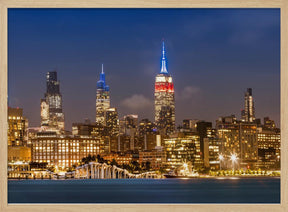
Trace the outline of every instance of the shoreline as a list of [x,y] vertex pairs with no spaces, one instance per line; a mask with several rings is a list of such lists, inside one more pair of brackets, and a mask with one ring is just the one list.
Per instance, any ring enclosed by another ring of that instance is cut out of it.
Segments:
[[[225,180],[225,179],[229,180],[229,179],[252,178],[281,178],[281,176],[198,176],[200,177],[186,178],[188,177],[176,178],[151,178],[151,179],[155,180],[162,179],[186,179],[184,180],[191,179],[221,179]],[[52,181],[56,181],[75,180],[124,180],[122,179],[127,180],[144,179],[148,180],[149,178],[130,178],[112,179],[78,179],[74,178],[62,179],[37,179],[15,178],[9,178],[6,180],[11,181],[30,180],[41,181],[39,180]]]

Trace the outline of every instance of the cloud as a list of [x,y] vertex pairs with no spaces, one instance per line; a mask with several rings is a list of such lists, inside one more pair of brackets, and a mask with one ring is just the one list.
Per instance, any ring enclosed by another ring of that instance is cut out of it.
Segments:
[[188,100],[190,99],[201,91],[199,87],[190,86],[186,86],[180,93],[179,98],[181,100]]
[[121,106],[122,105],[130,109],[134,109],[134,110],[147,108],[148,107],[152,106],[152,101],[141,94],[135,94],[125,99],[121,102]]

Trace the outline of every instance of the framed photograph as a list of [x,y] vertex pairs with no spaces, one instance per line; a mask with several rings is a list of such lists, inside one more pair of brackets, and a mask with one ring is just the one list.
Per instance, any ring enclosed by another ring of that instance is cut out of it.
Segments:
[[288,156],[285,151],[288,147],[287,108],[288,52],[287,35],[288,3],[280,0],[266,1],[187,1],[175,2],[123,1],[48,1],[2,0],[0,4],[1,12],[0,102],[1,170],[0,175],[1,211],[34,211],[45,210],[86,211],[95,210],[108,211],[189,210],[204,211],[287,211],[287,168]]

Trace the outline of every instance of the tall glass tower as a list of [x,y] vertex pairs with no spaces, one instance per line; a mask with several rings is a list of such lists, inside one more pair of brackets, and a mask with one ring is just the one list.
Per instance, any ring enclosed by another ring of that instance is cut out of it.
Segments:
[[155,123],[158,130],[161,134],[170,134],[174,132],[175,130],[175,105],[174,90],[174,86],[171,75],[168,73],[167,66],[165,47],[164,43],[163,41],[162,48],[162,53],[161,66],[160,73],[156,75],[155,84],[154,100],[155,104]]
[[245,93],[245,110],[243,111],[242,118],[245,122],[254,122],[255,120],[255,111],[253,98],[252,93],[252,88],[248,88],[246,92]]
[[110,86],[106,85],[104,69],[103,68],[103,63],[102,66],[102,71],[100,74],[100,78],[98,82],[97,83],[96,102],[96,122],[100,124],[105,125],[105,113],[110,107],[110,96],[109,87]]
[[62,96],[60,92],[60,85],[58,80],[57,82],[57,73],[58,72],[55,71],[51,72],[47,72],[46,77],[46,92],[43,99],[41,99],[41,126],[46,126],[53,130],[59,131],[60,132],[64,130],[64,115],[62,109]]

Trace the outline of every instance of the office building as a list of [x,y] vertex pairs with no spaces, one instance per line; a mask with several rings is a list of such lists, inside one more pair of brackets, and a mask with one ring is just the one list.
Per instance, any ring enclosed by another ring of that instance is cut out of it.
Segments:
[[208,136],[208,132],[209,130],[211,134],[212,124],[211,122],[200,121],[196,123],[196,127],[200,140],[200,146],[201,158],[204,159],[204,138],[207,138]]
[[11,145],[16,146],[14,145],[21,146],[26,145],[27,143],[26,128],[27,118],[26,120],[23,116],[23,109],[21,108],[14,108],[8,107],[8,143],[9,147]]
[[118,113],[116,108],[108,108],[105,112],[105,125],[108,129],[109,133],[108,132],[109,136],[118,136],[119,134],[119,124]]
[[[194,165],[198,164],[201,159],[200,156],[200,149],[199,136],[190,136],[192,137],[184,138],[176,138],[164,139],[165,144],[164,148],[166,152],[166,164],[172,167],[182,166],[184,162],[190,162]],[[198,145],[198,151],[196,154],[196,145]]]
[[241,115],[242,115],[242,120],[246,122],[254,122],[255,120],[255,111],[254,102],[252,94],[252,88],[248,88],[246,92],[245,93],[245,108]]
[[227,162],[232,153],[237,155],[238,161],[239,166],[246,166],[253,167],[257,161],[258,154],[257,145],[257,134],[256,136],[257,125],[253,123],[245,122],[241,122],[237,121],[234,115],[226,117],[221,117],[216,121],[217,135],[220,140],[221,146],[220,145],[221,150],[221,154],[223,154],[225,158],[226,156]]
[[265,130],[259,130],[259,132],[257,132],[258,150],[258,164],[260,168],[269,169],[280,169],[280,165],[281,147],[280,143],[281,139],[280,136],[280,132],[277,132],[273,130],[267,130],[263,129]]

